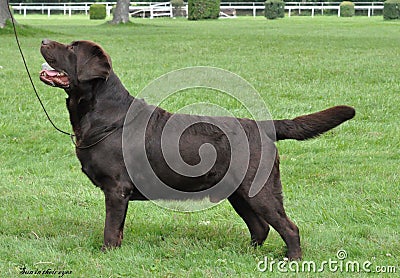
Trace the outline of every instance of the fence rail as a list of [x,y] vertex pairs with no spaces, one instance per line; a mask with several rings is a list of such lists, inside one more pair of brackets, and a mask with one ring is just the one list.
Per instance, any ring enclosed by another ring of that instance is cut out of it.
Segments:
[[[39,11],[43,14],[48,13],[46,14],[50,17],[52,11],[63,11],[63,14],[71,16],[73,11],[77,11],[82,12],[82,11],[87,15],[90,9],[90,5],[94,4],[94,2],[83,2],[79,3],[27,3],[11,4],[14,11],[17,11],[25,16],[26,16],[28,11],[32,11],[36,12]],[[107,16],[111,16],[111,10],[114,4],[108,2],[103,4],[107,5],[106,6]]]
[[[51,13],[56,11],[60,12],[61,10],[64,15],[72,16],[73,12],[83,12],[86,16],[89,12],[90,6],[96,2],[80,2],[78,3],[12,3],[13,10],[25,16],[31,11],[46,14],[50,17]],[[338,16],[340,16],[340,2],[285,2],[285,9],[290,17],[293,11],[297,11],[300,15],[302,11],[311,11],[311,16],[314,16],[316,10],[321,11],[321,14],[329,10],[337,11]],[[260,12],[265,9],[264,2],[221,2],[221,10],[232,9],[239,11],[250,11],[254,17]],[[133,14],[140,9],[150,11],[151,18],[157,16],[156,8],[152,9],[155,7],[165,6],[166,2],[131,2],[131,14]],[[373,15],[375,10],[383,10],[383,2],[355,2],[355,10],[366,10],[369,17]],[[100,3],[106,5],[107,16],[110,17],[112,8],[117,2],[102,2]],[[163,15],[172,16],[172,8],[170,13],[166,13]],[[187,3],[183,9],[187,11]]]

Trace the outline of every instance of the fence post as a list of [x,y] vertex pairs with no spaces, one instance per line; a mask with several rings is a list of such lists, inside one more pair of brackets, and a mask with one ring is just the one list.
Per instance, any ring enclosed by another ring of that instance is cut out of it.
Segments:
[[111,15],[112,4],[110,8],[108,5],[110,4],[108,3],[106,3],[107,16],[110,17]]

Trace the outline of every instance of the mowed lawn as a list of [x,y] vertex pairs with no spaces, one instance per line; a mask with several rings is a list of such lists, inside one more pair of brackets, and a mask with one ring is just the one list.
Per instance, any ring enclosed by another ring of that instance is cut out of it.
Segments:
[[[61,129],[71,131],[65,104],[65,94],[62,90],[45,86],[37,77],[44,59],[39,54],[40,41],[45,38],[66,42],[83,39],[97,41],[112,56],[114,70],[133,96],[159,76],[177,69],[193,66],[211,66],[226,69],[243,77],[260,93],[274,118],[289,118],[341,104],[353,105],[358,113],[355,118],[319,138],[303,142],[291,141],[279,142],[284,200],[287,213],[300,229],[304,261],[314,261],[318,267],[325,261],[372,263],[368,270],[400,273],[400,166],[400,22],[386,22],[381,18],[294,17],[273,21],[249,17],[227,20],[191,22],[181,19],[134,20],[127,26],[110,26],[101,21],[91,21],[83,16],[30,16],[25,18],[17,15],[17,20],[26,27],[19,30],[21,44],[36,86],[51,117]],[[64,277],[261,277],[282,275],[276,266],[261,273],[257,267],[265,257],[278,263],[285,255],[285,244],[276,232],[272,231],[263,247],[255,249],[249,246],[249,234],[244,223],[227,202],[202,212],[182,213],[166,210],[148,202],[131,202],[125,226],[125,236],[122,248],[105,253],[100,252],[105,214],[103,193],[82,174],[70,139],[54,130],[47,121],[31,88],[11,30],[0,30],[0,277],[24,277],[20,271],[65,271]],[[169,111],[176,111],[188,104],[209,101],[222,106],[240,116],[247,114],[223,95],[207,92],[179,95],[163,104]],[[326,264],[324,272],[316,275],[327,277],[339,275],[347,278],[346,268],[330,269]],[[339,250],[346,251],[348,257],[339,261],[337,254]],[[303,276],[315,276],[305,270]],[[55,278],[60,274],[48,274]]]

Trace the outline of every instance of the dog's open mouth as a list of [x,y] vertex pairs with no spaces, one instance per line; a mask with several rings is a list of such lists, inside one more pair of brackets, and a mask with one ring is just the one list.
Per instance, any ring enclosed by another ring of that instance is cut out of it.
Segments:
[[67,74],[63,72],[60,72],[54,69],[49,65],[47,63],[43,63],[45,64],[42,64],[42,69],[40,73],[40,80],[46,84],[55,87],[68,88],[70,84],[69,79]]

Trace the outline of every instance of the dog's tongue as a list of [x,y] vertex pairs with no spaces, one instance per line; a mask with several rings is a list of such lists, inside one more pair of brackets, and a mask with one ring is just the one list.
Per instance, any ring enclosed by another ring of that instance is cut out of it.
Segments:
[[69,87],[69,81],[68,76],[64,73],[56,70],[46,63],[42,64],[42,69],[40,72],[40,80],[46,84],[54,87],[67,88]]
[[40,72],[45,72],[48,76],[53,77],[58,75],[59,73],[59,72],[55,70],[47,63],[43,63],[42,66],[42,71]]
[[45,72],[48,76],[52,77],[57,76],[58,73],[59,75],[59,72],[54,70],[42,70],[42,72]]

